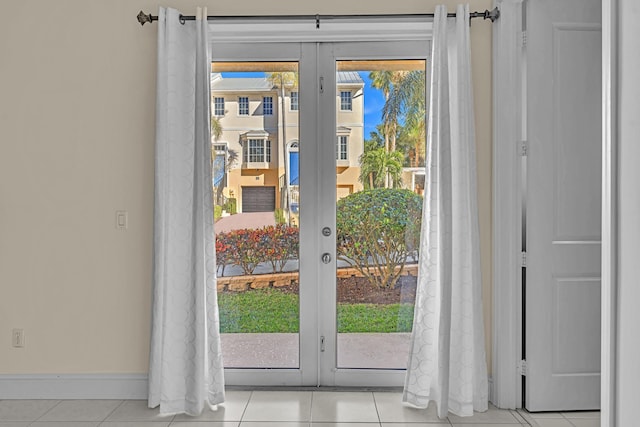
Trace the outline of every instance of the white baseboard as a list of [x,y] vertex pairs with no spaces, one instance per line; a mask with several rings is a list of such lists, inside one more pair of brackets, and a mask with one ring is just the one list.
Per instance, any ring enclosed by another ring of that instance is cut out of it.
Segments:
[[[0,375],[0,400],[7,399],[142,399],[148,399],[148,379],[146,374],[59,374],[23,374],[21,375]],[[489,401],[493,403],[494,391],[494,385],[491,375],[488,379],[489,393]]]
[[148,380],[146,374],[46,374],[38,375],[26,374],[24,375],[0,375],[0,399],[148,399]]

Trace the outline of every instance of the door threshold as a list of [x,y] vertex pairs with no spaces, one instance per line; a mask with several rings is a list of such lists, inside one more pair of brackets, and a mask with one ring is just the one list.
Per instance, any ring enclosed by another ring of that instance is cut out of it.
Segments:
[[225,387],[225,391],[309,391],[332,392],[402,392],[403,387],[363,387],[353,386],[355,387],[347,386],[236,386],[230,385]]

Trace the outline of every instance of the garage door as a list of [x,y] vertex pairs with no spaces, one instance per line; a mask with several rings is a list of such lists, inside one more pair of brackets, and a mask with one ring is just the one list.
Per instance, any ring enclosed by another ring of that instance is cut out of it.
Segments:
[[260,186],[258,187],[242,187],[242,212],[246,213],[251,212],[271,212],[275,210],[275,187],[268,187]]

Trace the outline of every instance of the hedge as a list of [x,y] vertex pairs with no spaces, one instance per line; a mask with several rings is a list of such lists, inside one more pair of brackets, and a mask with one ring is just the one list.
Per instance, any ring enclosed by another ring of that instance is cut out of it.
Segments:
[[269,226],[258,229],[240,229],[218,234],[216,240],[216,253],[217,265],[223,269],[226,264],[240,265],[245,275],[250,275],[260,263],[270,263],[274,272],[282,272],[287,260],[298,259],[299,247],[299,229],[295,227],[280,224],[275,226]]

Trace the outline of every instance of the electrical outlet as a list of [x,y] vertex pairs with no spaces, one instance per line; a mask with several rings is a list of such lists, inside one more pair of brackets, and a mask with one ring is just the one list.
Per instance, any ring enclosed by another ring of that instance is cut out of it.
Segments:
[[12,346],[15,348],[23,348],[25,344],[24,334],[24,330],[22,329],[13,329],[12,334]]

